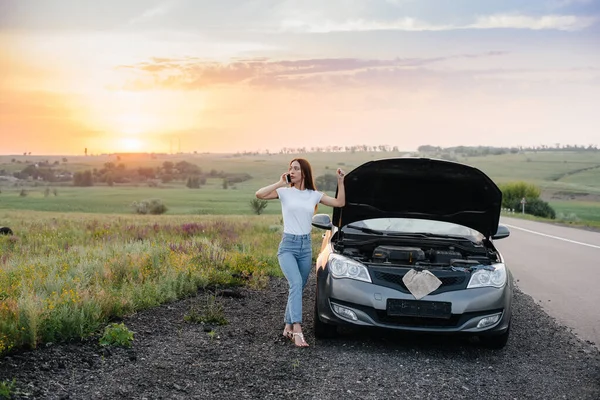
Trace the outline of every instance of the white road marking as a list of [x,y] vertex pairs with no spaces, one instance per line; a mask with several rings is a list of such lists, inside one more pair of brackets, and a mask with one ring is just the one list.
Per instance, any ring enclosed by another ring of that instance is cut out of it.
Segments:
[[510,228],[516,229],[535,234],[559,240],[576,244],[590,247],[598,249],[600,249],[600,246],[581,242],[576,241],[564,238],[546,234],[526,229],[511,225],[506,224],[502,224]]

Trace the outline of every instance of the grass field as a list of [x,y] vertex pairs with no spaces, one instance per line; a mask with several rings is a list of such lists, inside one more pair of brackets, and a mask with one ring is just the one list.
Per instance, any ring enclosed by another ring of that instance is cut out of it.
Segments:
[[[237,215],[252,214],[250,203],[257,188],[249,185],[240,185],[238,189],[231,189],[225,190],[220,187],[221,180],[210,181],[200,189],[189,189],[183,186],[157,189],[158,188],[140,187],[98,186],[86,188],[68,187],[57,188],[57,196],[51,194],[45,198],[43,187],[32,188],[28,189],[28,194],[24,198],[19,195],[21,189],[13,188],[5,189],[0,196],[0,209],[48,211],[55,212],[85,212],[90,213],[129,214],[133,213],[132,202],[155,198],[160,199],[168,208],[167,214],[175,215],[182,214],[202,215],[206,214],[227,215],[232,214]],[[274,214],[280,212],[280,202],[273,201],[268,204],[265,214]]]
[[[198,289],[241,285],[264,286],[266,276],[281,276],[276,255],[281,229],[278,216],[163,216],[159,218],[147,216],[99,215],[76,213],[58,213],[23,211],[2,211],[0,216],[16,233],[12,236],[0,235],[0,356],[14,348],[33,347],[43,343],[86,337],[101,328],[110,318],[127,314],[196,293]],[[313,243],[317,247],[320,232],[314,232]]]
[[[206,214],[227,215],[251,215],[252,211],[249,204],[258,188],[273,182],[285,171],[290,160],[298,155],[286,154],[230,155],[222,154],[180,154],[159,156],[155,159],[148,156],[122,157],[121,162],[131,169],[143,166],[159,166],[166,161],[176,162],[184,160],[199,165],[205,173],[213,169],[230,173],[247,173],[253,176],[251,180],[237,184],[232,188],[222,189],[222,179],[209,179],[201,189],[187,189],[182,182],[160,184],[156,189],[143,184],[124,186],[98,186],[87,188],[80,188],[69,186],[55,186],[58,195],[44,196],[45,185],[31,182],[22,187],[0,182],[0,209],[64,212],[115,213],[129,214],[133,212],[132,202],[153,198],[161,199],[168,209],[167,215],[202,215]],[[600,152],[533,152],[527,153],[480,157],[459,157],[457,161],[478,167],[498,183],[522,180],[538,185],[543,191],[543,198],[556,207],[556,211],[565,214],[575,214],[581,220],[597,221],[600,217]],[[311,162],[315,177],[328,173],[333,173],[339,166],[347,172],[367,161],[387,157],[409,156],[406,153],[357,152],[353,153],[312,153],[301,155]],[[67,157],[67,163],[62,162],[63,157],[21,156],[0,156],[0,170],[14,172],[23,169],[27,164],[46,160],[50,162],[59,161],[62,168],[73,171],[100,168],[107,162],[117,162],[115,156]],[[271,201],[265,210],[265,214],[280,214],[280,204],[276,201]],[[27,196],[21,198],[20,194],[23,187],[27,192]],[[321,206],[321,212],[331,212],[328,207]]]
[[557,213],[561,213],[565,216],[574,215],[579,219],[598,223],[600,227],[600,202],[572,201],[550,201],[550,205],[554,208]]

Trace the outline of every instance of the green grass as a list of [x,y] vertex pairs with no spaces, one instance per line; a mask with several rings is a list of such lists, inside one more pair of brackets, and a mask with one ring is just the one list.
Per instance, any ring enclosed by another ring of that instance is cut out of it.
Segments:
[[600,202],[572,201],[549,201],[550,205],[554,208],[557,213],[561,213],[566,216],[573,214],[581,220],[596,222],[600,225]]
[[[108,186],[97,186],[85,188],[75,187],[61,187],[57,188],[58,195],[44,196],[44,187],[34,187],[27,189],[28,193],[25,197],[19,196],[21,188],[12,188],[4,189],[0,195],[0,210],[25,210],[59,212],[72,212],[122,214],[132,214],[134,209],[130,206],[133,202],[153,198],[161,199],[168,209],[167,214],[178,215],[178,214],[249,215],[253,213],[249,202],[255,198],[254,193],[259,188],[248,185],[238,185],[239,189],[221,189],[221,181],[209,179],[206,185],[199,189],[189,189],[183,186],[164,188]],[[265,213],[270,214],[280,213],[280,205],[278,201],[269,202]]]
[[[281,276],[276,255],[281,229],[279,216],[127,216],[106,214],[56,213],[25,211],[2,211],[0,216],[15,232],[14,236],[0,235],[0,356],[14,348],[35,347],[42,343],[85,337],[99,330],[112,317],[125,315],[193,294],[201,288],[247,285],[263,287],[268,276]],[[313,234],[313,245],[319,246],[320,231]]]
[[[230,173],[248,173],[254,178],[224,191],[221,179],[208,179],[207,184],[200,189],[187,189],[182,182],[176,182],[156,188],[151,188],[141,183],[136,186],[97,186],[89,188],[76,188],[69,186],[56,186],[59,196],[44,197],[45,185],[36,186],[32,183],[25,187],[29,194],[25,197],[18,196],[22,188],[4,183],[0,188],[0,209],[13,209],[64,212],[116,213],[132,213],[131,202],[152,198],[160,198],[169,209],[168,214],[230,214],[247,215],[252,213],[249,203],[257,189],[276,181],[287,168],[289,161],[297,155],[282,154],[268,155],[264,154],[256,155],[197,154],[166,156],[155,159],[147,157],[122,157],[121,162],[130,170],[144,165],[156,167],[167,161],[176,162],[185,160],[200,166],[205,173],[213,169]],[[457,160],[481,169],[498,183],[522,180],[539,185],[545,192],[552,193],[565,191],[600,195],[600,168],[583,170],[600,165],[600,152],[570,152],[528,153],[481,157],[460,158]],[[328,173],[333,173],[338,166],[348,171],[367,161],[387,157],[404,156],[408,153],[357,152],[353,153],[312,153],[301,155],[311,162],[315,177]],[[107,162],[117,162],[114,156],[68,157],[68,162],[61,165],[72,170],[100,168]],[[26,160],[33,162],[47,159],[51,162],[62,157],[0,156],[0,168],[8,171],[24,169]],[[279,202],[270,202],[264,213],[277,215],[280,211]],[[21,160],[21,164],[11,163],[12,157]]]

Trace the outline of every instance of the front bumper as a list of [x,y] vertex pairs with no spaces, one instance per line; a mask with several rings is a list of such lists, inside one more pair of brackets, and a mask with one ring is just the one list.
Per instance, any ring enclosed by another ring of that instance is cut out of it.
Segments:
[[[355,280],[333,278],[326,269],[317,272],[317,312],[320,320],[328,324],[368,326],[407,331],[445,333],[468,333],[486,335],[502,334],[508,330],[511,318],[512,282],[510,275],[507,284],[502,288],[479,288],[450,291],[424,297],[422,301],[439,301],[452,303],[450,319],[440,318],[406,317],[388,316],[386,311],[387,299],[415,300],[413,296],[395,289]],[[481,328],[476,327],[482,318],[500,314],[498,322]],[[340,306],[355,313],[356,321],[342,314],[334,312],[333,305]]]

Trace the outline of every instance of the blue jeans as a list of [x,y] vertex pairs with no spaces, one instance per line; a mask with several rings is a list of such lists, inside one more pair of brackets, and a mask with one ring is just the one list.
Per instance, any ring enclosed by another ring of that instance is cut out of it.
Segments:
[[297,235],[284,233],[278,249],[278,258],[281,269],[288,281],[289,287],[289,291],[286,309],[285,311],[284,322],[288,324],[298,323],[302,323],[302,293],[308,279],[310,273],[312,262],[312,244],[310,234],[302,235]]

